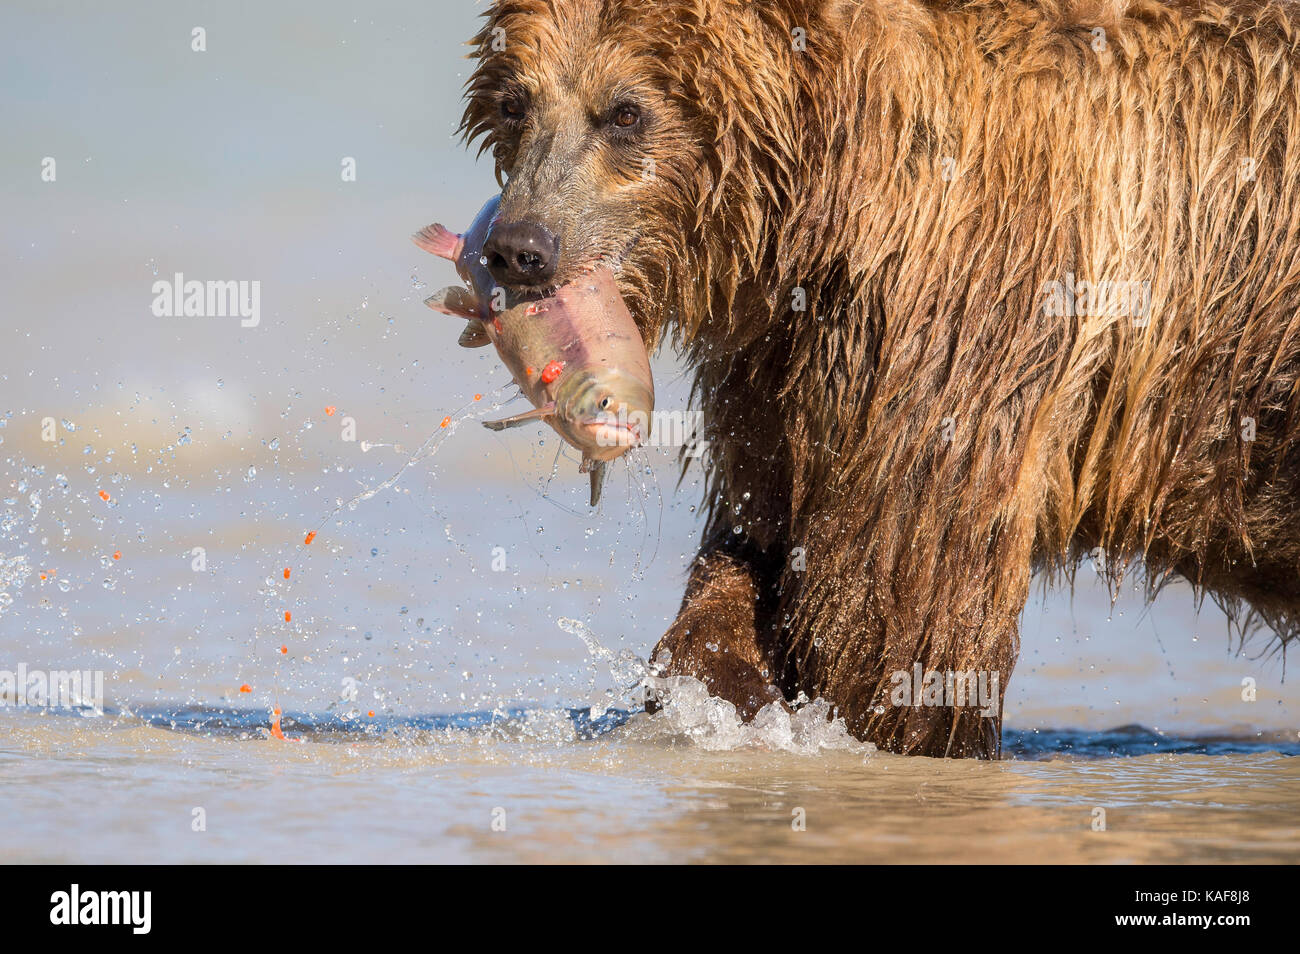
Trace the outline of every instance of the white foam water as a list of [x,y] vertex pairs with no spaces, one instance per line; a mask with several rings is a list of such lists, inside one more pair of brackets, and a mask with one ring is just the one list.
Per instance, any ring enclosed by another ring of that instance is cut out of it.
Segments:
[[[561,629],[582,639],[594,664],[606,666],[614,685],[614,693],[642,702],[646,689],[653,689],[662,708],[656,715],[637,719],[629,728],[642,742],[685,741],[704,750],[721,751],[744,749],[775,750],[810,756],[825,750],[856,752],[868,757],[876,747],[851,737],[842,718],[836,717],[827,700],[799,701],[793,710],[774,702],[763,707],[751,722],[744,722],[733,703],[710,695],[704,682],[688,676],[657,676],[650,664],[627,650],[615,651],[603,646],[589,627],[569,617],[557,620]],[[599,720],[606,710],[591,707],[591,720]]]
[[791,710],[775,702],[763,706],[751,722],[744,722],[731,702],[710,695],[704,683],[689,676],[648,677],[646,684],[658,692],[662,709],[649,722],[656,734],[667,734],[709,751],[749,749],[775,750],[802,755],[813,755],[829,750],[859,753],[865,757],[875,752],[875,746],[858,740],[850,735],[842,718],[835,716],[827,700],[817,699]]

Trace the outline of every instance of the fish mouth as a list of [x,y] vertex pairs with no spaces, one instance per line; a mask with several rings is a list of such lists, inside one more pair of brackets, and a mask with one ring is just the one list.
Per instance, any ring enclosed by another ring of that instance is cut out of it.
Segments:
[[600,416],[580,422],[579,426],[594,442],[599,447],[612,449],[617,448],[628,448],[639,446],[642,441],[641,429],[635,421],[609,415]]

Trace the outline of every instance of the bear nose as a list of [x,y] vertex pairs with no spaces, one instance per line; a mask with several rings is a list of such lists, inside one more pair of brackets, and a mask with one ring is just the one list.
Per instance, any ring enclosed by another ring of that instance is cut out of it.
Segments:
[[494,224],[484,244],[483,250],[489,272],[496,281],[504,285],[533,285],[547,282],[555,275],[558,259],[558,240],[549,230],[539,224],[530,222]]

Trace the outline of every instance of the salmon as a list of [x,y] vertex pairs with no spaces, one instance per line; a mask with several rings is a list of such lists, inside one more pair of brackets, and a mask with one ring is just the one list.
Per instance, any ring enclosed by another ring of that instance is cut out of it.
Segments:
[[458,342],[465,347],[493,346],[534,409],[484,425],[497,431],[538,421],[546,423],[583,455],[580,472],[590,473],[591,506],[598,504],[607,463],[649,438],[655,388],[643,339],[618,289],[613,271],[604,265],[594,266],[547,298],[518,299],[494,283],[481,251],[497,214],[500,197],[495,195],[480,210],[467,232],[460,236],[434,223],[412,237],[420,248],[452,261],[469,287],[452,286],[436,293],[424,302],[436,311],[468,320]]

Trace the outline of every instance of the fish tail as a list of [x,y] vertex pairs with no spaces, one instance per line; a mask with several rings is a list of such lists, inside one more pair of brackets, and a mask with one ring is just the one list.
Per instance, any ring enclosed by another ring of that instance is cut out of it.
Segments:
[[454,262],[458,259],[463,247],[462,237],[448,230],[440,224],[434,223],[422,229],[411,237],[417,246],[426,251]]

